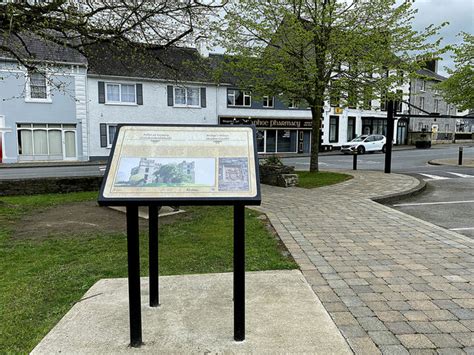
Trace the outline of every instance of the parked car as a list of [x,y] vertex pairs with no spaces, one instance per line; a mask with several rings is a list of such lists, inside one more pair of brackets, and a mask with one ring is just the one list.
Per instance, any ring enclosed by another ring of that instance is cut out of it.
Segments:
[[345,154],[352,154],[356,152],[359,154],[363,154],[366,152],[382,151],[381,152],[385,153],[386,149],[386,139],[384,135],[379,135],[373,134],[375,135],[362,135],[352,140],[346,144],[341,146],[341,151]]

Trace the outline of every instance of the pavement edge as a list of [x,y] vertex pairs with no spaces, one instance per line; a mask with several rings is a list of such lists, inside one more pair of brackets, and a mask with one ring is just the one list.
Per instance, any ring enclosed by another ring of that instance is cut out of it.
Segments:
[[387,195],[380,197],[371,198],[372,201],[382,204],[390,204],[396,202],[398,202],[403,199],[409,197],[416,196],[426,190],[427,184],[424,180],[415,176],[408,175],[418,180],[419,184],[415,187],[409,190],[393,194]]

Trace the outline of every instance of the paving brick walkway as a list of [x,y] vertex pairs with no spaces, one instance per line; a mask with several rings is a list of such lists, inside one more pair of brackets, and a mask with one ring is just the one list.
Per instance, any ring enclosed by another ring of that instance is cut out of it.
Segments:
[[417,186],[419,181],[409,176],[367,172],[350,172],[355,178],[339,185],[310,190],[295,188],[287,189],[263,185],[263,204],[258,208],[266,213],[281,238],[297,262],[313,289],[356,354],[474,354],[474,242],[465,237],[374,202],[370,198],[406,191]]

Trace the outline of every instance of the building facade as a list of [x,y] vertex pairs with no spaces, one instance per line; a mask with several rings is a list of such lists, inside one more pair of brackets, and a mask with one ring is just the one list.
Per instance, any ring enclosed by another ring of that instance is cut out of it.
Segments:
[[[241,90],[230,80],[215,81],[208,65],[202,66],[203,59],[195,49],[173,48],[160,52],[153,52],[153,58],[126,56],[117,48],[101,46],[87,59],[67,49],[49,48],[37,45],[39,64],[34,72],[22,67],[12,59],[5,57],[0,61],[0,69],[3,79],[0,84],[0,156],[2,162],[85,160],[107,160],[119,124],[180,124],[199,125],[254,124],[257,129],[257,149],[260,154],[307,154],[311,152],[312,130],[311,110],[299,102],[286,100],[278,96],[256,96],[252,92]],[[435,72],[435,67],[421,70],[422,78],[413,79],[398,90],[403,101],[396,103],[398,113],[406,115],[395,121],[394,144],[414,143],[410,132],[433,131],[433,139],[452,139],[454,132],[471,128],[455,119],[450,120],[439,117],[409,117],[424,112],[443,115],[456,115],[455,108],[445,103],[435,92],[434,84],[444,79]],[[326,149],[337,149],[355,137],[365,134],[387,134],[387,116],[385,104],[375,99],[355,107],[344,107],[343,102],[331,100],[324,105],[321,129],[321,146]],[[217,54],[204,58],[207,63],[221,60]],[[179,71],[171,71],[163,64],[166,60]]]
[[0,135],[1,147],[0,162],[5,163],[39,161],[67,161],[88,160],[87,131],[86,93],[87,69],[85,58],[72,51],[52,45],[44,46],[38,44],[30,48],[35,51],[37,61],[34,66],[34,70],[29,70],[11,58],[4,56],[0,58],[0,122]]

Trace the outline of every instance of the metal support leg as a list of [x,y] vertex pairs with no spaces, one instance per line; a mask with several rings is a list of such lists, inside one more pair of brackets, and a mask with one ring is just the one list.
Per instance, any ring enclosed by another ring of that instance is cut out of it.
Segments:
[[155,204],[155,206],[149,206],[149,287],[150,297],[149,301],[150,307],[155,307],[159,306],[159,259],[158,252],[159,248],[158,241],[158,208]]
[[139,244],[139,234],[138,211],[138,206],[127,206],[127,238],[128,260],[128,279],[129,301],[130,336],[130,345],[133,347],[139,347],[142,343],[141,305],[140,284],[140,267]]
[[243,205],[235,205],[234,208],[234,278],[233,282],[234,304],[234,341],[241,341],[245,340],[245,216],[244,212],[245,208]]
[[357,162],[358,154],[356,150],[353,154],[353,170],[357,170]]

